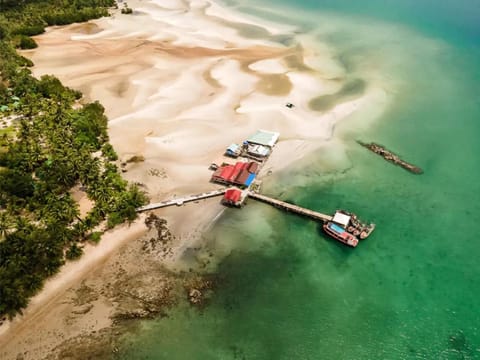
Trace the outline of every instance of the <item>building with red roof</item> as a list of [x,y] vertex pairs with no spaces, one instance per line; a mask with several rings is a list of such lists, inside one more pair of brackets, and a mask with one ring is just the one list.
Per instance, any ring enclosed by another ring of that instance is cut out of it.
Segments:
[[231,206],[235,206],[240,207],[243,203],[246,197],[246,193],[242,192],[240,189],[236,188],[229,188],[231,189],[227,189],[222,200],[223,204]]
[[231,164],[224,165],[217,169],[212,176],[211,180],[218,183],[242,186],[249,187],[257,175],[258,169],[258,164],[254,162],[238,162],[234,165],[229,165]]

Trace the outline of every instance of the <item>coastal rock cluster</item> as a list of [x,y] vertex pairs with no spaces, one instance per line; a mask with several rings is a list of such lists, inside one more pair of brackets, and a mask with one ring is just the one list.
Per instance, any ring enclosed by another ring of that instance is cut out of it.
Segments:
[[167,225],[167,221],[152,213],[145,219],[145,223],[148,229],[153,233],[152,236],[143,240],[142,250],[148,253],[153,253],[158,255],[163,258],[164,257],[172,254],[173,250],[172,251],[171,243],[175,238],[170,231]]
[[196,276],[189,279],[187,278],[184,283],[184,289],[187,294],[187,298],[190,304],[197,307],[197,308],[201,309],[207,305],[210,298],[211,298],[213,291],[218,285],[218,279],[212,276]]
[[399,157],[399,156],[388,150],[381,145],[374,143],[365,143],[361,141],[357,141],[360,145],[368,149],[374,153],[382,157],[387,161],[399,166],[414,174],[422,174],[423,170],[417,166],[407,162]]
[[[149,230],[145,236],[128,244],[122,248],[117,256],[108,260],[104,267],[69,291],[68,314],[62,321],[67,329],[80,326],[82,330],[73,336],[68,330],[60,334],[61,342],[51,349],[45,359],[116,359],[125,345],[120,335],[136,331],[141,319],[147,320],[167,316],[170,308],[183,302],[201,310],[208,304],[219,282],[214,275],[199,274],[193,270],[185,272],[171,272],[162,265],[162,260],[172,252],[174,237],[170,231],[166,220],[152,214],[145,221]],[[18,354],[29,360],[31,354]],[[99,326],[98,322],[103,322],[105,326]]]

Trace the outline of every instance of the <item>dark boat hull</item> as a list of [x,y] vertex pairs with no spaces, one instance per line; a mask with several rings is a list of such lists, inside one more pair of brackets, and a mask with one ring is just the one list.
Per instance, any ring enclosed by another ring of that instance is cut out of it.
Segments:
[[332,223],[329,222],[323,225],[324,232],[325,231],[328,235],[337,240],[348,246],[352,247],[356,247],[358,244],[359,240],[354,236],[346,231],[340,234],[329,227]]

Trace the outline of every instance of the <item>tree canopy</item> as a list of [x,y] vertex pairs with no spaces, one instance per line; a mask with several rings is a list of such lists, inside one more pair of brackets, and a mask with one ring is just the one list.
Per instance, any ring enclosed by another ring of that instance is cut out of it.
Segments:
[[[81,256],[83,243],[89,239],[99,240],[98,225],[105,221],[106,227],[112,227],[125,221],[133,221],[136,216],[136,208],[146,202],[145,194],[135,185],[128,184],[120,175],[114,161],[118,158],[108,141],[107,122],[103,106],[97,102],[81,105],[81,93],[63,86],[57,78],[48,75],[35,79],[28,68],[33,64],[14,50],[18,45],[18,36],[28,37],[43,32],[45,26],[86,20],[108,14],[105,6],[112,6],[112,0],[11,0],[0,0],[0,104],[9,110],[0,114],[0,118],[8,116],[16,119],[11,126],[11,131],[0,136],[0,316],[5,315],[13,316],[28,304],[28,299],[41,288],[44,280],[56,272],[65,261]],[[94,205],[86,217],[80,218],[78,205],[71,195],[73,186],[81,185]]]

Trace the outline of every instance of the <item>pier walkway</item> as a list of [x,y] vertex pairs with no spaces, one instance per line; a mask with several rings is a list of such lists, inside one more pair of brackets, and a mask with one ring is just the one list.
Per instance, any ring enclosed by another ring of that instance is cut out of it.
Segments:
[[[324,214],[308,209],[286,202],[253,192],[249,190],[248,196],[259,201],[272,205],[283,210],[301,215],[317,221],[327,222],[333,220],[332,216]],[[177,205],[175,206],[180,206],[188,202],[191,202],[222,195],[226,192],[227,188],[222,188],[212,191],[198,194],[175,198],[161,202],[149,204],[139,208],[137,208],[137,212],[141,212]]]
[[194,195],[190,195],[176,198],[162,202],[149,204],[136,209],[137,212],[141,212],[156,209],[162,208],[175,205],[180,206],[187,202],[191,202],[213,197],[219,196],[224,194],[227,188],[222,188],[212,191],[198,194]]
[[310,218],[314,220],[325,222],[331,221],[334,217],[327,215],[308,209],[276,199],[250,191],[248,194],[249,197],[285,210],[288,212],[292,212]]

